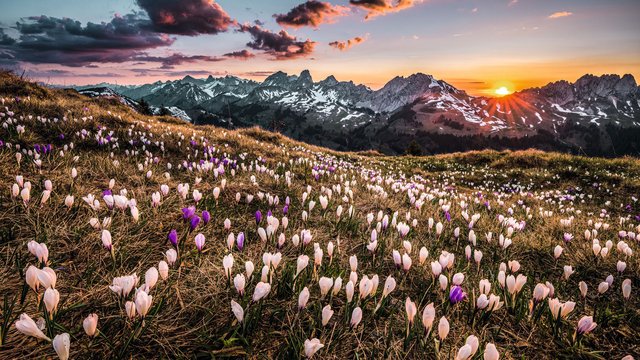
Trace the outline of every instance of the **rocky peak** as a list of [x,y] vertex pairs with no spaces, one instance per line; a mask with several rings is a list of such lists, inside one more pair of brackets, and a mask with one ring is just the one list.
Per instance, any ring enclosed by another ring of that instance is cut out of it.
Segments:
[[634,78],[629,73],[621,78],[619,75],[607,74],[599,77],[591,74],[586,74],[579,79],[574,83],[576,95],[579,99],[600,98],[614,96],[621,99],[626,98],[634,93],[634,90],[637,85]]
[[331,75],[326,78],[326,79],[319,82],[319,84],[323,85],[324,86],[334,86],[338,84],[338,82],[336,78],[332,75]]
[[296,83],[296,87],[300,87],[307,88],[313,86],[313,80],[309,71],[310,70],[303,70],[298,78],[297,77]]
[[289,80],[289,76],[285,73],[281,71],[277,71],[268,77],[264,80],[263,85],[270,86],[285,86],[288,84]]

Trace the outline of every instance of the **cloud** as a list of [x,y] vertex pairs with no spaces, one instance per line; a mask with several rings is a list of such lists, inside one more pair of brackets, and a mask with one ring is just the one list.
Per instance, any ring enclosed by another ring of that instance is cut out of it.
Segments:
[[511,0],[508,5],[509,7],[512,6],[516,5],[519,1],[520,0]]
[[255,50],[260,50],[272,56],[276,60],[282,60],[293,59],[307,56],[313,53],[316,43],[308,39],[304,41],[300,41],[296,37],[288,34],[284,29],[277,33],[264,29],[258,25],[253,25],[243,24],[238,31],[249,33],[252,37],[252,41],[246,45]]
[[566,17],[573,15],[573,13],[572,12],[564,11],[559,11],[561,12],[556,12],[548,16],[548,19],[554,19]]
[[20,34],[19,39],[12,41],[3,40],[0,46],[0,52],[12,54],[13,61],[35,63],[50,63],[68,66],[82,66],[94,63],[112,62],[117,63],[129,61],[134,57],[144,54],[144,50],[173,45],[174,39],[165,34],[161,34],[145,29],[150,22],[135,13],[122,16],[117,16],[107,23],[87,23],[85,27],[78,21],[67,18],[59,18],[43,16],[31,17],[17,23],[16,28]]
[[262,77],[267,77],[273,74],[275,72],[273,71],[252,71],[250,72],[246,72],[241,75],[245,76]]
[[162,64],[162,69],[173,69],[175,65],[180,65],[185,63],[206,62],[215,62],[222,61],[226,60],[223,58],[205,55],[187,55],[180,53],[174,53],[168,56],[154,56],[144,55],[136,57],[130,60],[148,62],[157,62]]
[[396,12],[410,8],[420,3],[424,2],[424,0],[348,0],[351,5],[365,9],[368,13],[365,18],[368,19],[378,16]]
[[224,54],[223,56],[230,58],[235,58],[243,60],[247,60],[247,59],[255,57],[255,55],[251,52],[245,49],[246,50],[237,51]]
[[151,21],[150,27],[153,31],[162,33],[193,36],[201,34],[216,34],[227,31],[229,27],[236,24],[236,21],[232,19],[221,6],[212,0],[136,0],[137,4],[146,11]]
[[338,41],[330,42],[329,45],[333,47],[342,51],[348,50],[349,49],[354,46],[366,41],[366,38],[362,37],[354,37],[354,38],[344,41]]
[[309,0],[295,7],[285,14],[278,14],[274,15],[276,22],[282,26],[287,26],[296,28],[306,26],[317,27],[323,23],[329,22],[335,17],[346,15],[349,9],[343,6],[333,5],[330,3],[313,0]]
[[0,28],[0,46],[5,46],[12,45],[17,41],[5,34],[4,29]]

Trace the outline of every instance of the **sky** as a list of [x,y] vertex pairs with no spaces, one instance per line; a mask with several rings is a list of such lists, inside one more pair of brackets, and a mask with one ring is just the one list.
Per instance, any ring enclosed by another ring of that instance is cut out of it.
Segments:
[[573,81],[587,73],[598,75],[609,73],[640,75],[640,0],[333,0],[329,1],[279,0],[0,0],[0,67],[21,71],[31,78],[53,84],[80,85],[104,82],[123,84],[139,84],[181,78],[188,74],[197,77],[235,75],[260,81],[277,70],[294,75],[308,68],[316,82],[332,74],[339,80],[361,83],[376,89],[395,77],[421,72],[432,75],[474,95],[495,95],[495,90],[501,87],[514,91],[559,80]]

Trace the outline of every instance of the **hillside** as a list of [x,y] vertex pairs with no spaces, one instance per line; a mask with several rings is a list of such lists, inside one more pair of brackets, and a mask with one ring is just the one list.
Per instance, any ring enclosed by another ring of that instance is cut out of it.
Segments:
[[303,143],[255,127],[233,130],[206,125],[198,127],[171,116],[143,116],[115,97],[90,98],[74,91],[44,88],[6,73],[0,73],[0,266],[4,304],[0,321],[0,359],[54,358],[62,340],[68,334],[72,359],[133,358],[312,358],[325,359],[377,358],[504,359],[629,359],[640,356],[640,299],[637,292],[640,285],[640,159],[629,157],[602,159],[539,151],[476,151],[424,157],[388,157],[376,152],[340,152]]

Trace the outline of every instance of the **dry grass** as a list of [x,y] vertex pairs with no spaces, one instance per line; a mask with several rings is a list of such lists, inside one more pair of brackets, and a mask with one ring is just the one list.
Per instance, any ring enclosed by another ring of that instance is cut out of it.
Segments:
[[[0,131],[0,141],[13,143],[14,149],[0,148],[0,292],[14,307],[8,320],[26,312],[35,319],[43,315],[23,277],[28,264],[38,264],[25,245],[32,240],[48,244],[49,266],[56,270],[61,299],[52,334],[70,333],[72,358],[294,358],[303,356],[303,340],[316,337],[326,346],[315,355],[319,358],[435,358],[433,334],[427,339],[419,321],[424,305],[433,302],[436,307],[436,323],[443,314],[451,322],[451,331],[439,350],[439,358],[453,358],[469,334],[477,335],[481,345],[476,358],[481,358],[485,343],[495,343],[503,359],[578,358],[619,359],[628,354],[639,355],[640,319],[638,241],[627,240],[635,255],[627,258],[615,251],[618,229],[633,230],[640,204],[632,204],[634,213],[623,209],[640,191],[640,160],[631,158],[604,160],[535,151],[507,152],[485,151],[420,158],[408,157],[389,158],[373,153],[340,153],[304,144],[257,128],[229,131],[208,126],[194,127],[173,118],[145,117],[110,99],[94,100],[66,91],[45,89],[5,73],[0,74],[0,95],[26,131],[17,135],[14,125]],[[191,195],[184,201],[175,190],[183,182],[205,194],[197,209],[211,211],[212,222],[195,230],[206,235],[205,251],[197,256],[191,232],[180,266],[171,267],[169,278],[152,289],[153,307],[144,322],[126,319],[122,304],[108,288],[113,277],[136,273],[143,278],[146,270],[164,259],[169,229],[187,232],[179,209],[193,203]],[[292,285],[297,256],[304,251],[313,261],[313,246],[302,249],[292,246],[290,237],[306,228],[326,254],[318,276],[349,278],[349,256],[358,255],[358,276],[379,274],[380,292],[386,276],[393,275],[399,283],[388,305],[373,316],[374,299],[363,303],[364,319],[355,329],[348,326],[352,304],[347,304],[344,290],[330,300],[335,315],[325,328],[319,323],[321,309],[329,300],[320,300],[318,284],[310,268]],[[483,323],[473,309],[480,279],[490,279],[495,293],[505,298],[496,281],[499,263],[518,259],[528,280],[520,296],[524,309],[501,309]],[[396,211],[401,222],[408,210],[419,223],[405,238],[413,244],[411,271],[405,273],[394,266],[390,249],[402,250],[402,240],[393,228],[381,233],[375,260],[365,247],[371,235],[365,215],[381,211],[390,216]],[[550,281],[558,298],[578,302],[575,311],[563,322],[561,334],[554,338],[546,312],[539,322],[529,318],[525,307],[535,284]],[[234,274],[242,272],[244,261],[251,260],[257,267],[243,299],[227,283],[222,266],[227,233],[222,224],[228,217],[233,233],[244,232],[247,237],[244,251],[234,250]],[[432,277],[428,262],[436,260],[442,249],[456,254],[455,266],[448,274],[463,272],[466,276],[463,285],[470,298],[451,306]],[[285,197],[291,198],[287,244],[279,251],[272,241],[263,243],[257,236],[254,212],[271,210],[280,218]],[[129,199],[136,199],[141,216],[136,223],[127,211],[91,210],[81,199],[91,192],[99,198],[111,179],[116,179],[115,193],[125,188]],[[0,352],[4,359],[55,357],[51,344],[18,333],[12,325]],[[392,182],[380,184],[389,196],[381,197],[367,187],[370,169],[398,181],[422,183],[429,194],[440,194],[417,211],[410,203],[405,191],[393,192]],[[203,142],[216,148],[215,157],[236,160],[248,168],[232,176],[228,166],[223,176],[177,168],[184,161],[199,161]],[[325,215],[317,204],[306,223],[301,220],[303,192],[312,185],[311,199],[318,201],[321,189],[351,181],[354,198],[346,205],[335,192]],[[270,296],[246,309],[262,265],[262,253],[280,251],[284,258],[274,277]],[[468,225],[462,217],[459,202],[464,199],[482,217],[474,227],[483,256],[480,268],[464,259]],[[615,247],[607,258],[595,258],[583,234],[589,220],[604,221],[612,226],[599,234],[600,242],[613,241]],[[505,252],[494,239],[507,230],[496,221],[498,214],[507,215],[507,208],[513,208],[515,218],[528,222],[524,230],[513,235],[513,245]],[[111,216],[115,259],[102,246],[99,233],[87,223],[92,216]],[[15,144],[32,150],[34,144],[53,144],[54,152],[43,157],[39,168],[27,154],[19,165],[15,159]],[[595,313],[598,327],[577,346],[570,341],[579,317]],[[28,205],[10,195],[17,174],[32,182],[32,199]],[[415,300],[419,312],[410,340],[405,340],[405,297]],[[281,205],[272,207],[257,198],[250,204],[235,202],[237,191],[244,196],[261,192],[279,196]],[[83,333],[82,321],[89,313],[98,313],[101,337],[91,339]],[[566,246],[560,261],[553,260],[553,246],[561,244],[564,231],[573,233],[577,238]],[[97,146],[95,135],[104,126],[120,147]],[[150,206],[151,194],[167,183],[171,190],[157,209]],[[229,308],[232,298],[245,307],[246,325],[238,324]],[[307,278],[311,297],[307,309],[298,312],[297,298]],[[314,179],[312,165],[335,164],[337,172]],[[595,290],[608,274],[615,276],[614,286],[601,296]],[[47,178],[54,184],[50,201],[40,207],[40,198]],[[629,301],[622,298],[620,284],[625,277],[632,280],[633,291]],[[446,224],[440,237],[426,226],[429,217]],[[437,199],[452,201],[451,222],[446,221]],[[491,201],[491,209],[472,202],[479,190]],[[560,201],[569,189],[585,196],[583,201]],[[330,266],[326,244],[341,240]],[[216,203],[211,192],[225,177],[227,184]],[[577,272],[567,280],[562,280],[562,265],[571,264]],[[417,251],[423,246],[429,250],[429,261],[419,265]],[[579,280],[589,284],[589,295],[583,300],[578,289]],[[626,260],[627,268],[622,276],[616,273],[616,261]],[[76,197],[71,210],[63,205],[68,193]],[[576,217],[570,227],[560,227],[560,218]],[[72,141],[75,147],[62,156],[57,152]],[[334,215],[340,203],[345,211],[339,222]],[[540,217],[538,208],[555,212],[551,217]],[[293,184],[285,186],[284,173],[290,172]],[[531,210],[532,218],[528,220],[519,201]],[[483,239],[488,231],[495,233],[492,244]],[[345,215],[350,204],[356,209],[352,219]],[[80,172],[77,180],[69,177],[73,166]],[[463,229],[458,240],[452,235],[456,227]],[[256,165],[265,165],[267,172],[255,172]],[[609,217],[598,218],[604,207]],[[150,140],[143,151],[140,140]],[[629,219],[620,226],[619,217]]]

